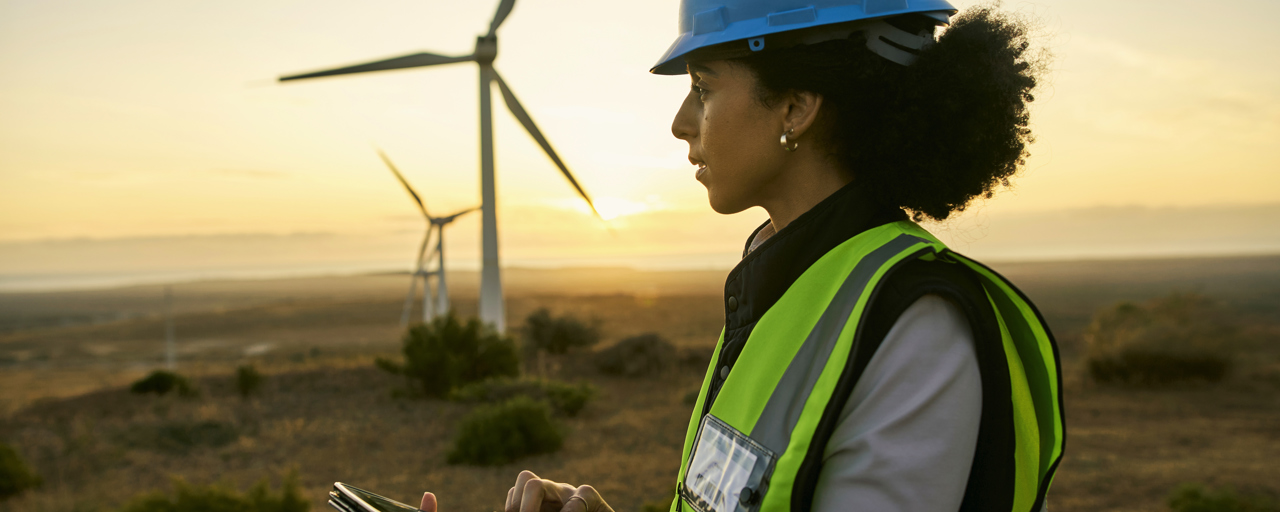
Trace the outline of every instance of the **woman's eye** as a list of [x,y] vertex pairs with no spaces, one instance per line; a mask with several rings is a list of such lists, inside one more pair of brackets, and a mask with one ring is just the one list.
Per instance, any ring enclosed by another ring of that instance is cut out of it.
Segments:
[[707,93],[706,89],[702,88],[695,84],[691,86],[692,92],[697,95],[701,98]]

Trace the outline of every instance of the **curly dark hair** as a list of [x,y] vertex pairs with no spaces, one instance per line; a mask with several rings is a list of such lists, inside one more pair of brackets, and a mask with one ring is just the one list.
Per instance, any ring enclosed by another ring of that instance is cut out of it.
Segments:
[[[963,209],[977,196],[991,197],[997,184],[1006,186],[1028,157],[1027,145],[1033,142],[1027,107],[1047,57],[1029,50],[1029,23],[990,4],[971,8],[961,13],[933,44],[920,52],[913,66],[898,65],[869,51],[860,32],[844,39],[761,52],[736,60],[756,74],[761,102],[768,105],[789,91],[810,91],[824,96],[824,110],[819,117],[818,141],[842,167],[889,205],[908,209],[916,220],[927,218],[942,220]],[[887,21],[912,33],[932,28],[932,19],[902,16]]]

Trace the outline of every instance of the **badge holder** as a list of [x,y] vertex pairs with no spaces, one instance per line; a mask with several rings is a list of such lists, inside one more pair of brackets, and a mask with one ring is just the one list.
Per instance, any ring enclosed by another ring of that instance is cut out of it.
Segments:
[[754,512],[758,510],[775,466],[777,455],[720,419],[708,414],[702,418],[693,452],[679,492],[680,496],[698,512]]

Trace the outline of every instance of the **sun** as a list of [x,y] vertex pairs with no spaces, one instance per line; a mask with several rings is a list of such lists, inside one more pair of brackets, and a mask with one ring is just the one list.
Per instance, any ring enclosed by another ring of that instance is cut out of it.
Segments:
[[652,209],[651,205],[643,202],[639,202],[621,198],[611,197],[602,197],[593,201],[597,210],[602,218],[607,221],[611,221],[617,218],[645,212]]

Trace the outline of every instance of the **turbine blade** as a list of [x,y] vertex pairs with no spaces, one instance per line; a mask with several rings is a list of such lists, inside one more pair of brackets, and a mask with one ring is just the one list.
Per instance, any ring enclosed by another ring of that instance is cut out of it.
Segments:
[[280,82],[286,81],[339,75],[419,67],[430,66],[473,61],[473,55],[453,57],[424,52],[372,62],[332,69],[279,77]]
[[478,210],[481,207],[477,206],[456,212],[448,216],[439,219],[441,224],[446,224],[450,223],[457,218],[468,213]]
[[416,192],[402,175],[383,151],[378,149],[378,154],[394,174],[397,179],[406,189],[418,206],[423,215],[429,219],[431,218],[425,207],[424,203]]
[[497,72],[493,69],[493,77],[499,86],[506,104],[511,112],[540,146],[579,194],[587,203],[595,216],[603,220],[589,196],[574,177],[553,149],[536,125]]
[[496,31],[510,13],[514,6],[515,0],[501,0],[491,24],[489,32],[487,37],[492,37],[495,35]]

